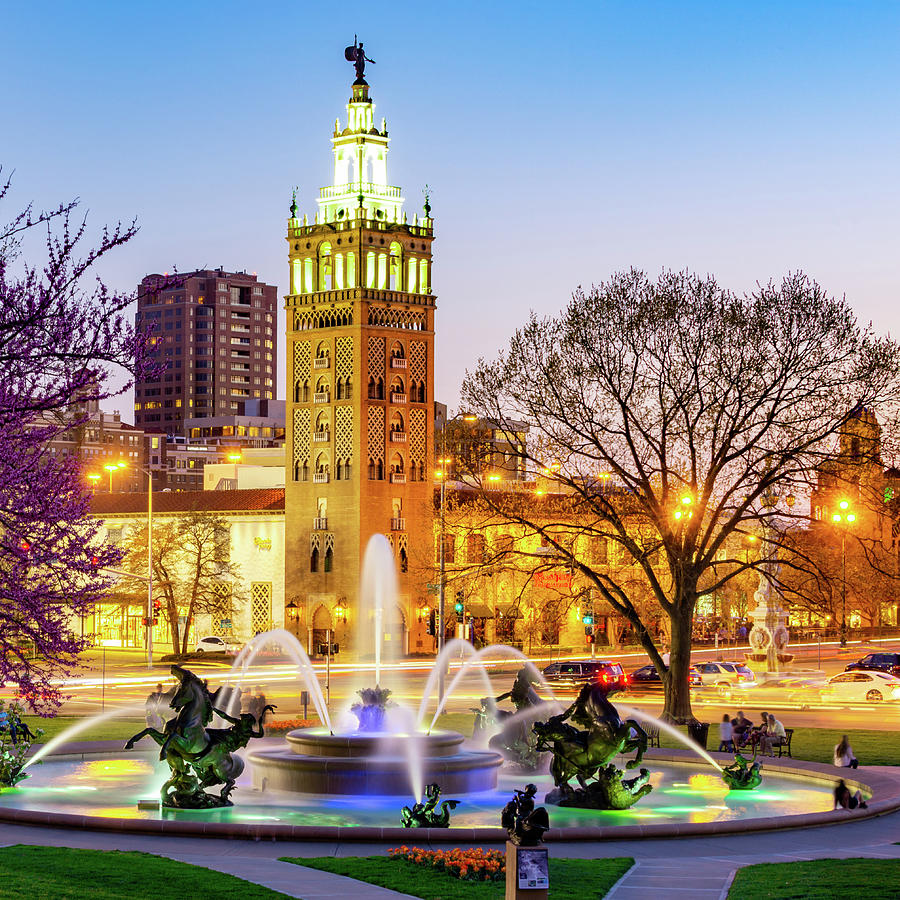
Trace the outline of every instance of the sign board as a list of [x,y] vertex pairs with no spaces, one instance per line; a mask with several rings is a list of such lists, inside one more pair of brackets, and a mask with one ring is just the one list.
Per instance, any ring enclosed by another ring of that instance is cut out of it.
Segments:
[[562,591],[570,591],[572,584],[572,574],[565,570],[559,570],[539,571],[535,573],[534,583],[537,587],[546,588],[550,588]]
[[547,848],[534,848],[520,847],[517,854],[517,877],[519,889],[549,889],[549,864]]
[[440,594],[440,584],[432,584],[430,583],[426,585],[427,594],[436,595]]

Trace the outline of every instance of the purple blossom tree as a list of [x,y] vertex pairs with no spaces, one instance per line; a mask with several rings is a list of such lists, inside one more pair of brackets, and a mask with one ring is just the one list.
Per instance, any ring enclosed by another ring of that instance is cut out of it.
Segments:
[[[121,562],[121,551],[98,540],[99,522],[88,517],[90,495],[76,459],[54,456],[49,450],[50,441],[86,421],[88,402],[112,396],[108,384],[111,371],[122,368],[132,377],[153,367],[151,336],[136,332],[124,314],[134,297],[111,292],[95,273],[98,261],[136,235],[135,223],[104,228],[95,246],[87,248],[86,220],[76,217],[78,200],[36,213],[30,205],[0,227],[0,619],[0,680],[15,684],[23,700],[41,714],[50,715],[63,699],[61,682],[73,669],[86,640],[73,627],[111,586],[112,577],[104,570]],[[23,247],[42,232],[46,235],[42,262],[36,265],[24,261]],[[0,184],[0,202],[6,201],[11,180]]]

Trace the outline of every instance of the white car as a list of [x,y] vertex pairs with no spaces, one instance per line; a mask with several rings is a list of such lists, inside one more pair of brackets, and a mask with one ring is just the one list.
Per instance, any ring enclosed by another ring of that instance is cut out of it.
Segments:
[[200,639],[197,643],[195,651],[197,653],[211,652],[226,653],[233,653],[237,652],[239,648],[235,645],[226,643],[223,638],[216,636],[207,636]]
[[852,671],[838,674],[828,679],[822,691],[822,700],[827,701],[864,701],[875,702],[900,700],[900,678],[877,671]]

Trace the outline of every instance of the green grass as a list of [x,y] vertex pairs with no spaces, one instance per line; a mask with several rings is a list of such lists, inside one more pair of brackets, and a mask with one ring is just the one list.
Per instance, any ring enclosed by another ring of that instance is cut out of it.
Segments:
[[124,852],[17,845],[0,849],[0,899],[19,900],[24,897],[52,898],[56,900],[131,900],[150,896],[155,900],[224,900],[231,898],[246,900],[274,900],[288,896],[230,875],[140,852]]
[[[888,731],[807,728],[799,727],[794,730],[791,749],[793,758],[827,764],[833,764],[833,748],[847,732],[850,742],[861,765],[891,765],[900,766],[900,743],[896,739],[896,732]],[[707,744],[710,751],[718,748],[718,736],[717,723],[711,723]],[[661,746],[669,748],[683,748],[684,746],[665,733],[661,733]]]
[[[504,882],[477,882],[460,880],[454,876],[401,859],[395,860],[385,855],[381,856],[338,858],[320,857],[308,859],[285,857],[282,861],[331,872],[428,900],[502,900],[505,890]],[[630,858],[619,858],[590,860],[550,858],[550,896],[555,900],[596,900],[605,896],[608,891],[635,862]]]
[[850,859],[828,859],[783,863],[750,865],[739,870],[728,894],[729,900],[803,900],[810,897],[819,900],[834,900],[863,897],[867,900],[895,900],[900,882],[900,860]]
[[[73,741],[90,741],[113,740],[125,740],[146,726],[146,720],[141,717],[124,717],[111,719],[91,727],[72,738]],[[44,735],[40,739],[40,743],[46,743],[71,726],[84,720],[84,717],[66,716],[61,716],[53,718],[43,718],[36,716],[24,716],[23,719],[33,731],[41,727],[44,731]]]

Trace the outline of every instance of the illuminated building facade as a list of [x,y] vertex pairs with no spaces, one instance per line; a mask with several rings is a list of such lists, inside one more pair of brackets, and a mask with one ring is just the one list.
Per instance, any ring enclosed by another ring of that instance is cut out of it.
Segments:
[[400,607],[385,614],[385,637],[405,652],[427,649],[421,611],[431,549],[432,483],[431,472],[434,426],[433,367],[435,297],[431,290],[433,224],[427,200],[422,218],[405,214],[400,188],[387,183],[388,132],[384,120],[376,127],[368,83],[360,76],[352,86],[345,128],[336,121],[333,136],[334,183],[321,189],[313,218],[298,215],[295,199],[288,224],[289,292],[285,298],[287,325],[286,510],[286,592],[297,607],[296,633],[314,651],[331,628],[342,649],[352,650],[360,568],[365,547],[372,534],[385,533],[393,546],[400,580]]

